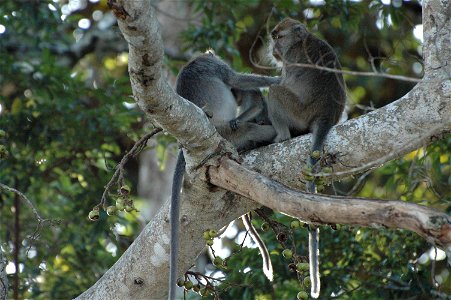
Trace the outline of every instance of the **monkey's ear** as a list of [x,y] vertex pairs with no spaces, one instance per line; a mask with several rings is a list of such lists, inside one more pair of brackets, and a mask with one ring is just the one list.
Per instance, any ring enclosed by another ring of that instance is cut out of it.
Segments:
[[306,27],[304,26],[306,25],[301,24],[297,24],[293,26],[293,31],[298,35],[302,37],[306,35],[307,31]]

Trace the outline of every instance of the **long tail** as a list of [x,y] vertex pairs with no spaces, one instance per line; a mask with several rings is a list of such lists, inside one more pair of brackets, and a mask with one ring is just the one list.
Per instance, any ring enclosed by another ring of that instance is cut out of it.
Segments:
[[[310,270],[311,290],[311,297],[315,299],[319,297],[320,291],[319,259],[319,228],[313,225],[309,225],[309,266]],[[311,151],[311,156],[315,150],[321,152],[324,141],[332,125],[325,124],[317,124],[316,128],[313,131],[313,139]],[[313,169],[311,170],[315,173],[319,166],[316,165],[318,160],[310,156],[308,160],[308,165]],[[307,191],[311,193],[316,193],[317,191],[314,181],[308,181],[306,185]]]
[[263,262],[263,271],[269,281],[273,282],[273,268],[268,250],[265,244],[259,235],[255,228],[251,222],[249,214],[245,214],[242,218],[244,226],[248,231],[252,238],[257,244],[261,254]]
[[315,299],[319,297],[320,289],[319,265],[319,249],[318,245],[319,239],[319,228],[310,225],[309,234],[309,265],[310,269],[311,291],[311,297]]
[[171,245],[170,246],[170,265],[169,288],[169,294],[168,299],[172,300],[176,299],[176,295],[177,267],[178,252],[179,238],[179,221],[180,199],[180,193],[183,181],[183,177],[185,169],[185,161],[182,150],[180,150],[177,160],[173,178],[172,189],[170,216]]
[[[310,225],[309,228],[309,263],[310,269],[311,291],[311,297],[315,299],[319,297],[320,289],[319,263],[319,230],[316,226]],[[307,184],[307,191],[311,193],[316,193],[316,187],[314,183],[310,181]]]

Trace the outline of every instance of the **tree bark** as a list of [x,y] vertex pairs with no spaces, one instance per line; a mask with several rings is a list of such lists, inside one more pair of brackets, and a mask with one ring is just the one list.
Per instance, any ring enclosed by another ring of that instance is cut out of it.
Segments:
[[[204,161],[225,144],[201,110],[176,94],[161,76],[163,48],[156,19],[148,1],[109,0],[110,6],[118,19],[119,26],[129,45],[129,70],[134,96],[140,107],[154,123],[176,137],[186,150],[185,155],[189,174],[182,195],[179,270],[187,270],[204,246],[202,231],[211,228],[220,228],[246,212],[259,206],[256,202],[240,197],[219,188],[213,190],[206,181],[211,174],[213,182],[234,190],[226,184],[232,175],[225,167],[233,163],[227,160],[220,162],[218,157]],[[451,87],[449,67],[446,62],[450,62],[449,23],[446,4],[438,0],[424,1],[424,31],[425,78],[415,89],[394,103],[362,117],[336,126],[330,134],[325,147],[330,156],[335,158],[334,171],[344,171],[354,169],[351,173],[361,172],[365,168],[375,167],[372,162],[382,163],[429,143],[451,129],[449,117],[451,110],[449,98]],[[166,203],[154,220],[148,225],[124,254],[102,278],[76,299],[165,299],[167,292],[169,253],[169,228],[168,217],[169,203]],[[449,248],[449,216],[422,207],[400,202],[372,201],[373,209],[368,209],[354,200],[356,214],[351,216],[356,224],[377,224],[413,230],[432,240],[440,235],[440,229],[445,230],[439,239]],[[280,144],[272,145],[247,154],[244,159],[244,166],[251,167],[291,188],[300,187],[299,178],[301,162],[305,161],[310,138],[309,134]],[[326,221],[344,221],[342,215],[335,215],[334,219],[327,210],[345,213],[346,207],[339,201],[332,201],[333,197],[320,198],[326,203],[319,208],[312,204],[312,195],[303,194],[300,198],[289,197],[277,205],[266,202],[285,213],[285,203],[289,204],[288,213],[319,223]],[[278,184],[253,172],[249,179],[267,188]],[[249,190],[245,195],[263,202],[261,195]],[[436,216],[445,223],[441,225],[430,216]],[[286,195],[290,195],[296,191],[287,189]],[[363,211],[366,215],[366,222],[360,215]],[[384,207],[383,211],[377,211],[377,207]],[[219,173],[210,173],[214,169]]]
[[250,170],[229,159],[222,159],[219,165],[209,169],[209,178],[213,184],[254,200],[267,207],[301,219],[310,223],[325,224],[345,224],[379,228],[384,227],[406,229],[417,233],[430,242],[444,248],[451,243],[451,217],[445,214],[423,206],[406,202],[334,196],[327,196],[319,194],[314,194],[293,190],[258,173]]

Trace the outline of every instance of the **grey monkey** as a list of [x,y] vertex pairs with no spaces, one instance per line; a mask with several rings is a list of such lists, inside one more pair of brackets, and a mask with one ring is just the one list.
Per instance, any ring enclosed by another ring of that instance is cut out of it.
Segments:
[[[318,158],[312,154],[318,150],[320,154],[326,137],[331,128],[338,122],[344,109],[346,98],[344,79],[340,73],[330,72],[313,68],[303,67],[294,64],[309,64],[336,69],[342,68],[335,53],[329,44],[310,33],[301,22],[288,18],[283,20],[271,31],[272,45],[272,53],[275,59],[282,62],[282,78],[281,83],[270,87],[267,103],[270,120],[277,133],[275,142],[280,142],[311,131],[313,138],[310,157],[308,163],[316,173]],[[311,288],[311,296],[316,299],[319,295],[320,285],[318,259],[318,241],[319,229],[312,226],[309,232],[309,248]],[[316,192],[315,182],[307,182],[307,190],[312,193]]]
[[[197,57],[184,66],[177,77],[176,90],[178,94],[204,110],[209,116],[211,121],[219,133],[239,150],[248,150],[256,143],[272,141],[277,133],[271,125],[261,125],[250,122],[244,122],[237,131],[230,128],[229,123],[236,115],[238,103],[230,89],[243,90],[266,86],[280,82],[280,77],[271,77],[252,74],[237,73],[224,62],[211,52]],[[175,299],[177,272],[177,256],[179,237],[179,218],[180,194],[185,168],[184,152],[180,151],[178,157],[173,178],[170,219],[171,223],[171,242],[169,292],[169,300]]]

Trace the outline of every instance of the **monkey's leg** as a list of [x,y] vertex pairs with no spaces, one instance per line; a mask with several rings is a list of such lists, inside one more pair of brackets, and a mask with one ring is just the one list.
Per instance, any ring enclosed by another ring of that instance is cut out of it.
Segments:
[[276,134],[274,128],[270,125],[259,125],[255,123],[246,122],[241,125],[237,130],[233,131],[230,129],[229,125],[222,125],[217,127],[218,132],[226,139],[230,141],[237,149],[239,152],[244,151],[250,150],[255,148],[256,143],[267,143],[271,142],[274,138]]
[[245,89],[249,89],[268,86],[280,83],[281,79],[280,77],[273,77],[251,74],[237,73],[231,70],[233,72],[228,73],[223,80],[226,84],[234,88]]
[[290,97],[293,95],[286,95],[287,89],[282,86],[276,85],[270,87],[267,102],[268,113],[271,123],[275,130],[277,134],[273,142],[281,142],[290,139],[291,135],[290,133],[288,112],[286,110],[284,105],[287,101],[294,100],[293,98],[288,100],[282,98],[286,97]]

